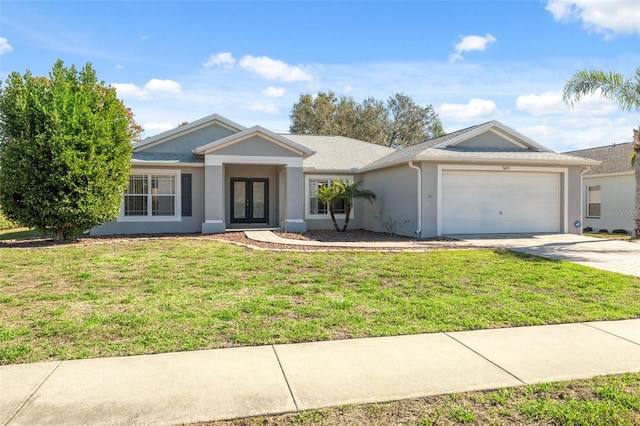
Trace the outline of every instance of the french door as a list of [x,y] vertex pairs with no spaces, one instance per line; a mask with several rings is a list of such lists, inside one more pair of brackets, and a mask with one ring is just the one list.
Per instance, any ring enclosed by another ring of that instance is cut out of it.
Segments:
[[269,182],[267,178],[231,178],[231,223],[269,223],[269,218],[268,194],[269,186]]

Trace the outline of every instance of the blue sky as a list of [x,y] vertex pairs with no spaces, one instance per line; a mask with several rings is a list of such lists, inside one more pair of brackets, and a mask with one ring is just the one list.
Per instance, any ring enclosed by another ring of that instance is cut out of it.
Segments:
[[433,104],[448,132],[496,119],[554,150],[563,151],[631,141],[632,128],[640,125],[640,112],[621,113],[612,102],[597,96],[571,107],[561,103],[561,92],[567,79],[578,69],[593,68],[618,71],[630,77],[640,65],[640,4],[637,0],[457,1],[215,1],[74,1],[70,2],[1,0],[0,5],[0,77],[3,81],[13,71],[47,75],[57,58],[79,67],[91,61],[100,79],[117,88],[119,96],[133,111],[148,136],[215,112],[248,127],[258,124],[277,132],[288,132],[290,109],[300,94],[331,90],[361,101],[369,95],[382,100],[399,91],[423,105]]

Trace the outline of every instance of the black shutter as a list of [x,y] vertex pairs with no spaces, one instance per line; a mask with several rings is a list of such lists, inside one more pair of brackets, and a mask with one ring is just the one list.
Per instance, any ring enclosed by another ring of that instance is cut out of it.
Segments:
[[183,217],[192,217],[192,174],[181,174],[181,202],[182,206],[181,213]]

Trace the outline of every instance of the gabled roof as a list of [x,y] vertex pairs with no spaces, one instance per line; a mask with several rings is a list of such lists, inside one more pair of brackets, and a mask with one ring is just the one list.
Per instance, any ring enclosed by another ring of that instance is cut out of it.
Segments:
[[601,161],[601,165],[592,166],[590,170],[584,176],[591,175],[611,174],[624,173],[633,173],[633,168],[631,164],[630,156],[633,151],[633,142],[616,144],[588,149],[572,151],[566,153],[568,154],[585,158]]
[[315,152],[315,155],[309,157],[304,160],[304,170],[310,172],[339,172],[352,173],[356,170],[391,153],[395,152],[395,149],[363,141],[341,136],[308,135],[292,134],[282,134],[283,137],[296,142]]
[[483,123],[481,124],[475,125],[467,128],[461,129],[445,135],[435,138],[431,139],[416,145],[420,145],[424,147],[430,147],[441,144],[445,143],[453,139],[456,140],[466,134],[471,132],[477,128],[487,123]]
[[496,120],[470,127],[430,141],[430,146],[438,148],[451,148],[485,132],[489,131],[493,132],[512,143],[516,147],[523,149],[528,149],[541,152],[551,152],[551,150],[541,145],[511,128]]
[[143,150],[150,147],[184,135],[212,124],[216,123],[233,131],[238,132],[247,128],[217,114],[213,114],[194,121],[182,126],[172,129],[151,137],[145,139],[139,142],[133,144],[134,151]]
[[[362,168],[365,171],[388,167],[412,161],[463,162],[488,163],[503,162],[541,164],[550,163],[556,165],[596,165],[598,162],[579,157],[556,153],[503,124],[497,121],[490,121],[412,146],[400,149]],[[456,146],[485,132],[492,132],[516,144],[513,150],[498,149],[460,148]]]
[[314,151],[304,146],[299,144],[292,140],[275,133],[260,126],[255,126],[199,147],[194,150],[194,154],[205,154],[242,141],[257,135],[262,137],[284,148],[297,153],[305,157],[314,154]]

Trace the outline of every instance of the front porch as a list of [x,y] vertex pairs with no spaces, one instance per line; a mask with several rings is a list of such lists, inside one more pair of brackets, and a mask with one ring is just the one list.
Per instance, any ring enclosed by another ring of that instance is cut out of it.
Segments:
[[218,161],[222,164],[211,164],[217,160],[222,160],[216,156],[206,156],[205,161],[205,220],[202,226],[202,234],[219,233],[227,230],[258,229],[280,229],[290,232],[306,232],[306,224],[304,217],[303,183],[304,179],[301,165],[292,164],[291,158],[287,158],[284,164],[279,164],[249,163]]

